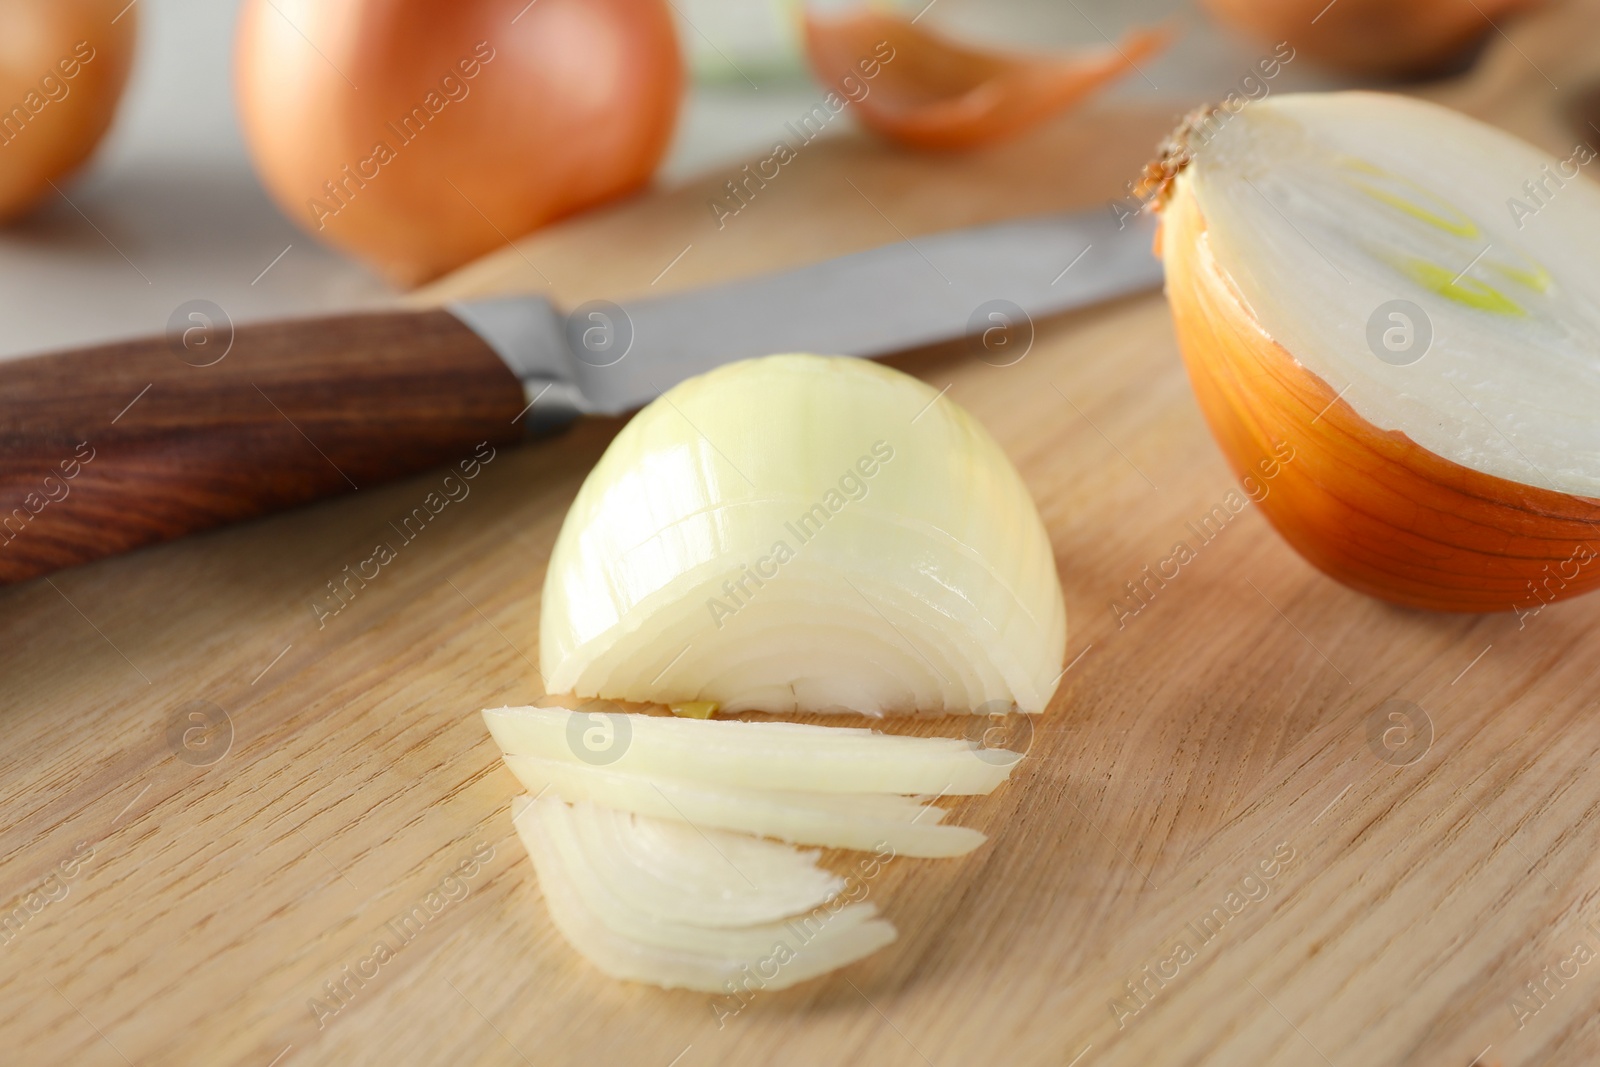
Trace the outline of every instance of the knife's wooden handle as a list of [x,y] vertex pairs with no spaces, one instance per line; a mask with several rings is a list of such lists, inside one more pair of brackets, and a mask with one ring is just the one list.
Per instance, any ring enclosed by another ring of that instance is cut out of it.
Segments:
[[390,312],[221,328],[197,316],[185,333],[0,363],[0,583],[21,581],[53,570],[471,457],[479,443],[505,444],[520,439],[523,391],[516,377],[483,341],[451,314],[434,310]]

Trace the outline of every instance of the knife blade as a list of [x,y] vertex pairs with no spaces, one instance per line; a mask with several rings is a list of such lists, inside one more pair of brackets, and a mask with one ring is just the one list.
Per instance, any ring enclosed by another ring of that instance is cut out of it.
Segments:
[[468,465],[485,450],[565,425],[582,414],[619,415],[648,402],[678,382],[735,359],[800,351],[870,357],[1007,326],[1153,287],[1162,278],[1148,219],[1123,227],[1106,211],[1017,220],[922,237],[814,264],[694,290],[615,303],[597,300],[564,313],[538,294],[465,301],[443,309],[399,310],[234,326],[213,306],[179,308],[166,335],[0,363],[0,583],[7,583],[447,464]]
[[524,382],[537,429],[583,414],[621,414],[647,403],[673,384],[731,361],[773,353],[806,352],[872,357],[980,332],[1010,314],[1042,317],[1156,286],[1163,275],[1151,248],[1155,223],[1147,217],[1122,223],[1106,211],[1021,219],[935,234],[796,268],[681,293],[617,304],[598,300],[562,317],[549,303],[522,295],[456,303],[447,308],[487,341]]

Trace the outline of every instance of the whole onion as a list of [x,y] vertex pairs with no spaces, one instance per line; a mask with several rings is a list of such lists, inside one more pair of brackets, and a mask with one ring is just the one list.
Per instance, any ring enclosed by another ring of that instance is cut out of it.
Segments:
[[682,93],[682,65],[668,5],[662,0],[359,0],[245,0],[237,36],[237,92],[246,139],[265,187],[286,213],[322,241],[357,255],[399,283],[415,283],[438,275],[555,219],[635,190],[647,182],[668,145]]
[[0,0],[0,222],[26,212],[52,191],[52,184],[79,167],[91,154],[111,124],[131,66],[136,36],[137,13],[122,0]]
[[1299,53],[1330,68],[1368,77],[1412,77],[1440,72],[1496,29],[1493,21],[1539,5],[1540,0],[1336,0],[1205,0],[1206,7],[1218,18],[1245,31],[1265,45],[1285,40]]

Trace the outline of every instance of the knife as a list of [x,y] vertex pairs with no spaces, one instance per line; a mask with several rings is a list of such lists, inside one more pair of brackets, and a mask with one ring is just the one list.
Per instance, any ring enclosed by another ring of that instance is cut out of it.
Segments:
[[583,414],[620,415],[647,403],[678,382],[732,360],[783,352],[876,356],[1004,327],[1156,286],[1162,274],[1151,249],[1154,222],[1097,211],[1023,219],[927,236],[801,267],[686,292],[614,303],[598,300],[564,313],[538,294],[498,297],[424,310],[395,310],[233,326],[217,307],[198,300],[177,309],[165,335],[0,363],[0,583],[20,582],[55,570],[457,461],[481,444],[503,445],[558,429]]

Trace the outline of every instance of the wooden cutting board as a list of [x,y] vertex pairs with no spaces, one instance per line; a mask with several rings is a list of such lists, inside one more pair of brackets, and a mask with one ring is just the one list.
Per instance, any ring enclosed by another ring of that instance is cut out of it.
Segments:
[[[992,796],[951,803],[955,820],[987,831],[990,843],[962,861],[893,860],[869,883],[869,896],[901,930],[898,943],[844,972],[745,1004],[610,981],[585,964],[552,929],[507,810],[516,791],[476,711],[534,697],[541,573],[567,503],[619,424],[593,420],[557,441],[497,452],[475,480],[340,613],[319,623],[310,604],[440,483],[442,473],[0,591],[0,856],[1,1060],[19,1064],[716,1064],[1452,1064],[1594,1063],[1600,1047],[1600,742],[1600,599],[1563,603],[1529,616],[1458,617],[1399,610],[1349,592],[1307,566],[1248,505],[1207,538],[1190,526],[1238,492],[1192,401],[1161,297],[1150,294],[1041,323],[1026,359],[998,369],[957,343],[897,360],[973,412],[1003,444],[1039,501],[1066,590],[1073,666],[1012,781]],[[721,229],[707,203],[735,170],[550,229],[444,282],[421,299],[540,287],[567,303],[687,286],[1013,214],[1103,204],[1134,176],[1174,114],[1100,107],[1000,151],[948,160],[901,155],[854,136],[809,145]],[[1567,154],[1572,138],[1558,114],[1595,72],[1563,58],[1593,11],[1513,27],[1468,83],[1431,90]],[[1133,615],[1126,588],[1182,539],[1198,556]],[[961,722],[893,727],[955,734]]]

